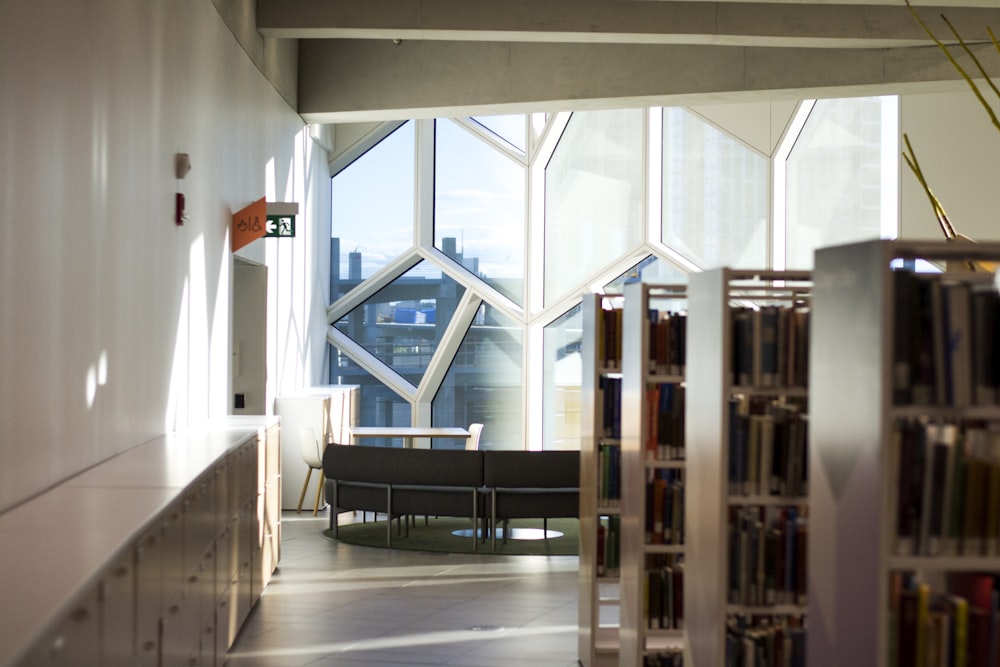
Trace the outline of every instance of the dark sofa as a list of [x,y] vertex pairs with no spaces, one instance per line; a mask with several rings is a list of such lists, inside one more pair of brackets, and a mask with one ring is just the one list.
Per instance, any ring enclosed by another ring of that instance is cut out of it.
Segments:
[[[478,529],[481,522],[491,527],[511,518],[577,518],[579,514],[579,453],[571,451],[547,452],[413,449],[331,444],[324,451],[323,467],[326,480],[326,498],[331,507],[331,529],[337,537],[337,513],[351,510],[387,513],[387,546],[392,542],[391,519],[413,515],[468,517]],[[473,531],[474,548],[478,546],[477,531]]]

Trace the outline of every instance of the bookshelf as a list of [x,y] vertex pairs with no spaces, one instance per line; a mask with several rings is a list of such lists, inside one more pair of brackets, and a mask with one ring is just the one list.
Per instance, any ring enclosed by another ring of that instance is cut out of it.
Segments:
[[[689,285],[686,424],[687,473],[692,482],[688,492],[685,588],[686,626],[685,663],[698,667],[727,664],[770,666],[778,653],[805,653],[806,581],[803,575],[807,540],[806,523],[814,521],[807,494],[807,389],[810,273],[787,271],[744,271],[722,268],[691,275]],[[761,646],[765,659],[746,659]]]
[[[1000,552],[995,539],[1000,529],[1000,477],[996,362],[989,358],[996,346],[995,316],[1000,310],[993,274],[965,271],[967,261],[1000,261],[1000,244],[967,244],[940,242],[873,241],[821,249],[816,254],[810,395],[814,408],[810,415],[810,438],[813,449],[810,483],[809,621],[808,658],[810,667],[842,665],[906,666],[949,646],[962,646],[968,667],[997,663],[987,655],[996,649],[997,594],[993,577],[1000,573]],[[946,270],[936,276],[892,269],[924,260]]]
[[620,484],[619,467],[620,439],[621,337],[621,307],[615,308],[611,299],[602,295],[587,293],[582,298],[582,366],[580,522],[578,657],[583,667],[617,665],[619,640],[619,610],[618,541],[620,518]]
[[621,420],[621,617],[619,665],[631,667],[647,664],[679,664],[683,656],[684,628],[683,584],[684,576],[684,511],[685,485],[684,400],[685,328],[686,286],[633,283],[625,285],[622,334],[623,342]]

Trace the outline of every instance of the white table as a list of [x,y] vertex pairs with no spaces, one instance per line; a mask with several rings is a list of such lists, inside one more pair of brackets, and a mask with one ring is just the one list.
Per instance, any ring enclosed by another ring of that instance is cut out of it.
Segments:
[[404,439],[404,447],[413,448],[413,438],[445,438],[466,439],[471,435],[468,429],[461,427],[412,427],[386,426],[382,427],[352,426],[350,429],[352,444],[357,444],[357,439],[380,437],[395,438],[400,437]]

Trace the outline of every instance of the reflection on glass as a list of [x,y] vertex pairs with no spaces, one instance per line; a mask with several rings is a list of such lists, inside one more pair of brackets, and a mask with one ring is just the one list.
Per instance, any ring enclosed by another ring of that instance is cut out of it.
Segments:
[[688,280],[687,274],[668,261],[662,260],[655,256],[651,255],[631,269],[605,285],[604,290],[605,295],[624,295],[624,284],[632,282],[641,282],[672,285],[681,284],[686,284]]
[[526,168],[451,121],[441,120],[436,122],[435,203],[435,245],[469,270],[519,304],[523,304]]
[[331,259],[332,283],[334,287],[332,302],[410,248],[414,237],[414,123],[410,120],[332,178],[331,207],[333,245]]
[[[437,426],[467,426],[471,423],[483,423],[484,427],[480,442],[480,449],[525,449],[522,435],[523,395],[522,379],[523,357],[523,327],[484,303],[480,308],[463,340],[443,382],[432,403],[432,425]],[[464,448],[464,442],[437,438],[433,443],[434,448]]]
[[544,328],[543,335],[544,362],[543,373],[543,439],[542,448],[548,450],[579,450],[581,435],[582,343],[582,307],[578,305]]
[[547,305],[577,289],[598,269],[644,241],[644,205],[643,130],[644,114],[642,110],[612,110],[574,113],[545,172],[545,247],[544,300]]
[[336,323],[336,327],[413,384],[418,385],[464,292],[461,285],[439,271],[429,277],[420,263],[408,272],[375,294]]
[[522,114],[514,115],[486,116],[472,117],[473,120],[487,129],[492,133],[515,149],[523,155],[526,151],[525,139],[526,133],[527,116]]
[[897,124],[887,127],[884,118],[897,119],[895,114],[883,114],[883,104],[896,104],[896,97],[865,98],[818,100],[787,160],[786,267],[797,269],[812,269],[814,251],[821,247],[881,237],[884,141],[896,142]]
[[682,108],[665,108],[663,125],[662,242],[703,269],[725,266],[740,268],[757,268],[766,266],[770,186],[768,159]]
[[[333,346],[329,346],[330,356],[330,380],[332,384],[358,385],[360,401],[358,425],[369,426],[411,426],[411,405],[395,393]],[[404,447],[403,438],[364,438],[364,445]]]

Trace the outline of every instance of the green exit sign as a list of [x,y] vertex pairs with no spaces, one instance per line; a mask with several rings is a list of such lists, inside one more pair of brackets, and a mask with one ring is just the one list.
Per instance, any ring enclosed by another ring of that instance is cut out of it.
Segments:
[[266,220],[266,226],[265,237],[275,237],[280,238],[295,237],[295,215],[267,215]]

